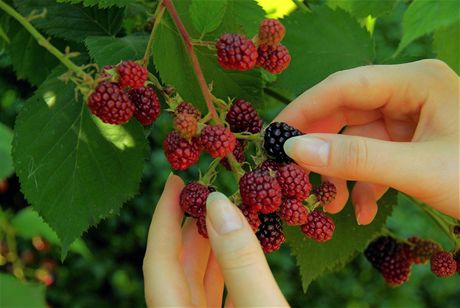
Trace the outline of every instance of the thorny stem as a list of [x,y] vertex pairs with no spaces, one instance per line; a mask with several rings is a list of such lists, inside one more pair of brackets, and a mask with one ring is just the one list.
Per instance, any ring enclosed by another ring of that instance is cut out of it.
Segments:
[[217,125],[222,123],[219,118],[216,110],[212,102],[212,95],[208,87],[202,71],[195,53],[193,47],[191,39],[174,6],[171,0],[163,0],[163,5],[165,6],[179,31],[183,41],[186,47],[186,50],[191,60],[194,71],[197,78],[208,109]]
[[148,66],[152,49],[153,41],[156,30],[160,22],[165,9],[164,5],[161,3],[159,3],[154,14],[154,22],[150,35],[142,62],[144,67]]
[[36,40],[38,44],[48,50],[52,54],[69,69],[75,73],[79,78],[86,79],[90,76],[84,72],[79,66],[74,63],[65,55],[61,52],[55,47],[40,33],[36,29],[30,22],[29,20],[20,14],[13,8],[4,2],[5,1],[0,0],[0,8],[19,22]]

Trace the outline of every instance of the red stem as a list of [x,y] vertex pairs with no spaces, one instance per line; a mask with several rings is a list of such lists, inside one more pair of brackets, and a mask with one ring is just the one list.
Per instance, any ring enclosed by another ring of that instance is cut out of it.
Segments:
[[180,18],[178,15],[174,5],[171,0],[163,0],[163,5],[165,6],[173,20],[181,35],[183,41],[186,47],[187,52],[191,60],[194,71],[197,78],[208,109],[217,125],[221,123],[221,122],[212,101],[212,95],[208,87],[199,63],[193,48],[192,40]]

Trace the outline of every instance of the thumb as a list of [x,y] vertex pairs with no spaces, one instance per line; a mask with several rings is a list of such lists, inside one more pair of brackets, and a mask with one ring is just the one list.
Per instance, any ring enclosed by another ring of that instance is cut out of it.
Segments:
[[207,200],[207,214],[206,223],[211,246],[222,271],[229,294],[235,306],[288,306],[269,268],[259,243],[257,239],[249,225],[239,209],[229,201],[226,196],[218,192],[215,192],[210,194]]
[[417,193],[414,189],[414,182],[419,187],[425,184],[429,184],[433,161],[438,161],[431,156],[437,155],[432,149],[427,151],[428,143],[404,142],[398,142],[386,141],[364,137],[335,134],[318,134],[314,133],[291,138],[286,141],[284,148],[286,153],[304,168],[323,175],[350,180],[356,180],[386,185],[408,193]]

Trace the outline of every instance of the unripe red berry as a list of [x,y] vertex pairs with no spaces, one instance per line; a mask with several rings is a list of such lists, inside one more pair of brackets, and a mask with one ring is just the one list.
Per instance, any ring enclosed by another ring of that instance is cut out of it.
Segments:
[[237,70],[244,71],[253,68],[256,64],[258,55],[256,46],[252,41],[243,35],[235,34],[223,34],[216,43],[218,62],[224,69]]
[[276,19],[265,19],[260,23],[258,35],[259,44],[265,44],[274,46],[280,43],[284,37],[286,31],[284,26]]

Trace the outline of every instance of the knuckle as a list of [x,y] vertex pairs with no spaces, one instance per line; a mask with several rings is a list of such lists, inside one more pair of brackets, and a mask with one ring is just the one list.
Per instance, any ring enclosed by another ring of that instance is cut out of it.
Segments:
[[345,156],[345,161],[344,163],[348,172],[351,175],[357,174],[362,169],[368,168],[369,164],[368,157],[369,151],[367,142],[362,139],[358,138],[350,141],[347,145],[345,151],[346,155]]
[[456,76],[455,72],[443,61],[438,59],[427,59],[425,60],[421,60],[420,63],[422,66],[426,68],[432,78],[437,81],[446,77]]
[[334,84],[335,83],[339,80],[340,80],[341,76],[343,75],[343,71],[337,71],[327,76],[324,81],[326,83]]
[[260,262],[260,248],[253,245],[245,245],[244,247],[240,247],[231,249],[229,249],[221,254],[221,265],[223,270],[228,270],[232,271],[233,270],[246,269]]

